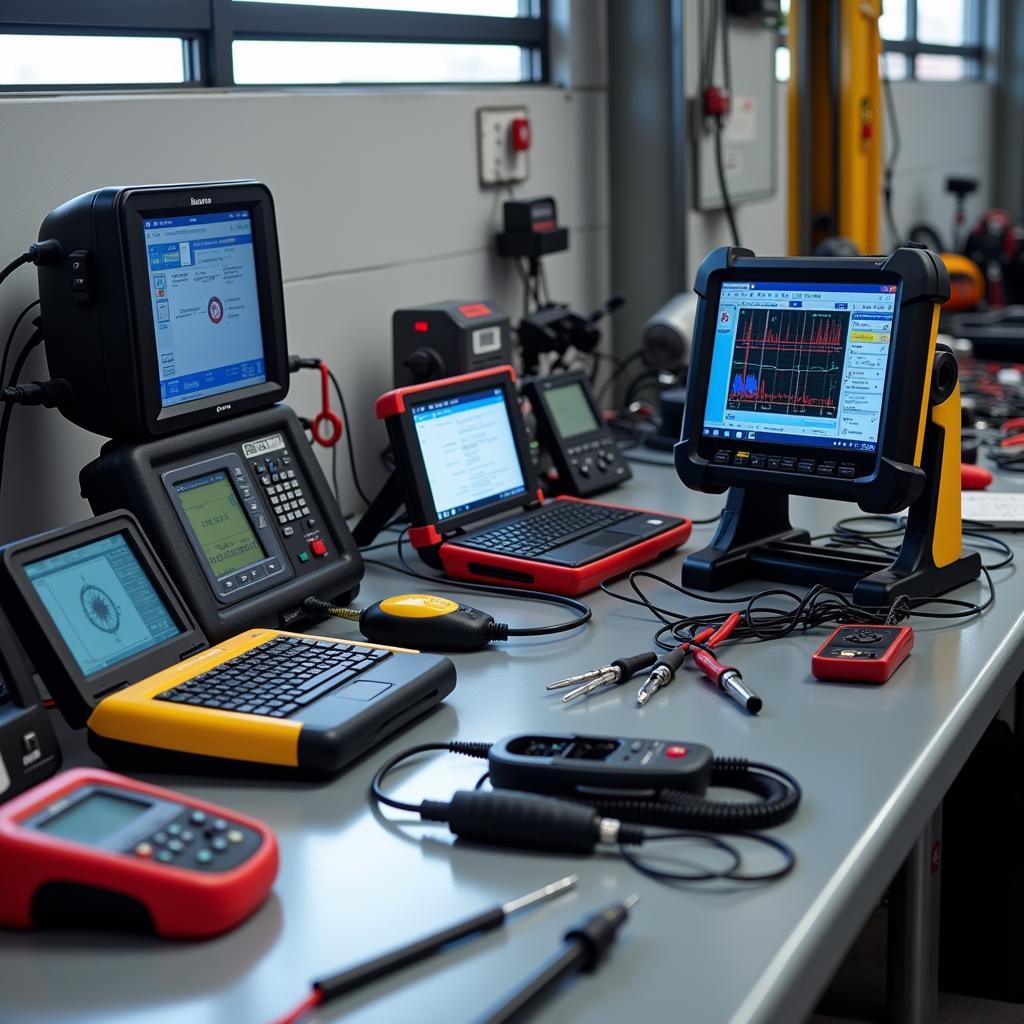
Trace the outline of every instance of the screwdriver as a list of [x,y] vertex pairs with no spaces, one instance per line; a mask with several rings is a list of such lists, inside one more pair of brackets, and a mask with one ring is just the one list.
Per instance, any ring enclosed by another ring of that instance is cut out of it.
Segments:
[[518,1018],[567,976],[575,972],[592,973],[600,966],[639,897],[635,893],[620,902],[612,904],[582,920],[564,935],[564,947],[546,962],[499,1005],[479,1019],[478,1024],[504,1024]]
[[603,667],[555,681],[547,685],[547,690],[555,690],[573,686],[573,689],[562,697],[562,702],[568,702],[580,696],[586,695],[607,684],[618,684],[631,678],[641,671],[650,667],[657,659],[657,652],[648,651],[637,655],[617,659]]

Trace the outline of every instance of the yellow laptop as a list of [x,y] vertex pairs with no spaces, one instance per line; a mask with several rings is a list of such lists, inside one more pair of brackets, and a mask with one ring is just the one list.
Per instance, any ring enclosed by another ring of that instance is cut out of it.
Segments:
[[210,646],[132,514],[120,511],[10,544],[1,550],[0,596],[41,678],[71,727],[87,726],[89,745],[107,764],[122,769],[284,773],[319,779],[330,775],[436,705],[455,688],[455,670],[449,658],[378,645],[257,628]]

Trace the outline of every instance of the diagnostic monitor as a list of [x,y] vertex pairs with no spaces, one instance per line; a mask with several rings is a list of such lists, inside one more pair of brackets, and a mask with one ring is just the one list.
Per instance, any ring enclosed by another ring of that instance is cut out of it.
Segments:
[[72,397],[60,410],[75,423],[108,437],[141,438],[174,432],[275,403],[287,393],[288,373],[282,284],[273,202],[268,188],[254,181],[100,189],[72,199],[47,215],[40,229],[40,239],[57,239],[63,259],[39,265],[41,319],[50,374],[68,380]]
[[559,493],[588,496],[603,492],[631,478],[632,472],[620,453],[614,436],[602,419],[587,376],[581,370],[527,380],[523,389],[537,421],[539,439],[552,460],[555,471],[552,487]]
[[923,248],[904,247],[887,257],[823,258],[757,258],[744,249],[721,249],[710,254],[701,266],[695,286],[699,300],[682,436],[676,448],[676,464],[683,481],[698,489],[721,491],[729,485],[774,487],[788,492],[856,500],[865,511],[894,512],[907,506],[920,492],[924,482],[921,460],[935,346],[934,327],[937,305],[946,276],[936,256]]

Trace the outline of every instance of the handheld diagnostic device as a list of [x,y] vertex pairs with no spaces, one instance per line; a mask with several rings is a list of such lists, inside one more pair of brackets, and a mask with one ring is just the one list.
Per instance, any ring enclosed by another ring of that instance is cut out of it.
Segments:
[[177,185],[104,188],[73,198],[48,214],[40,227],[40,238],[59,241],[64,259],[40,264],[38,274],[41,318],[50,375],[68,380],[72,394],[60,411],[79,426],[108,437],[133,438],[160,436],[275,403],[285,397],[289,383],[282,283],[273,200],[266,186],[252,180]]
[[242,774],[258,772],[318,778],[332,775],[396,730],[438,704],[455,686],[455,671],[449,659],[371,644],[252,628],[211,646],[133,516],[122,511],[7,545],[0,552],[0,584],[12,621],[68,723],[75,729],[87,725],[89,746],[112,767],[142,770],[202,770]]
[[[960,409],[957,364],[951,352],[935,344],[939,307],[949,294],[948,274],[938,255],[908,244],[886,257],[758,258],[748,250],[728,247],[711,252],[698,271],[695,288],[699,297],[682,434],[675,448],[676,471],[689,488],[717,493],[731,489],[718,531],[710,547],[685,559],[683,584],[714,591],[750,576],[803,584],[823,583],[852,591],[856,603],[887,607],[898,595],[931,596],[978,578],[981,557],[962,553],[960,509]],[[896,560],[812,547],[807,532],[791,528],[788,513],[789,493],[855,502],[867,513],[895,513],[910,506],[905,540]]]
[[46,710],[41,701],[22,647],[4,613],[0,610],[0,803],[37,784],[55,773],[61,765],[61,753]]
[[584,790],[615,791],[646,790],[656,793],[664,789],[704,793],[711,782],[713,756],[709,747],[698,743],[660,739],[554,734],[543,733],[508,737],[494,744],[487,755],[490,780],[494,788],[519,790],[556,795],[568,795]]
[[620,454],[613,434],[604,422],[586,375],[580,370],[524,381],[523,392],[529,399],[537,421],[539,438],[550,456],[557,476],[554,487],[557,492],[586,497],[606,491],[631,478],[633,472]]
[[301,604],[309,596],[346,603],[356,595],[363,570],[361,557],[295,414],[282,405],[168,437],[128,444],[111,443],[79,474],[82,492],[96,514],[126,508],[138,518],[187,601],[205,635],[220,640],[252,626],[289,627],[306,617]]
[[911,653],[914,643],[913,627],[869,624],[837,627],[812,655],[812,673],[818,680],[827,680],[881,684],[888,680]]
[[221,934],[247,919],[266,899],[279,867],[276,837],[265,824],[219,806],[103,770],[82,768],[65,771],[0,808],[0,859],[8,880],[0,891],[0,926],[13,928],[82,927],[152,932],[164,938],[197,939]]

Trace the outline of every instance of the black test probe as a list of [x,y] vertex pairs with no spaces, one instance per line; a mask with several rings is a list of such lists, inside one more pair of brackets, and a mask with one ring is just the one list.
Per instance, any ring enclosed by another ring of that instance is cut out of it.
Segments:
[[502,1024],[519,1018],[547,993],[569,975],[577,972],[592,973],[603,963],[620,930],[640,897],[634,894],[624,899],[588,916],[564,935],[564,947],[547,961],[501,1003],[478,1020],[478,1024]]

